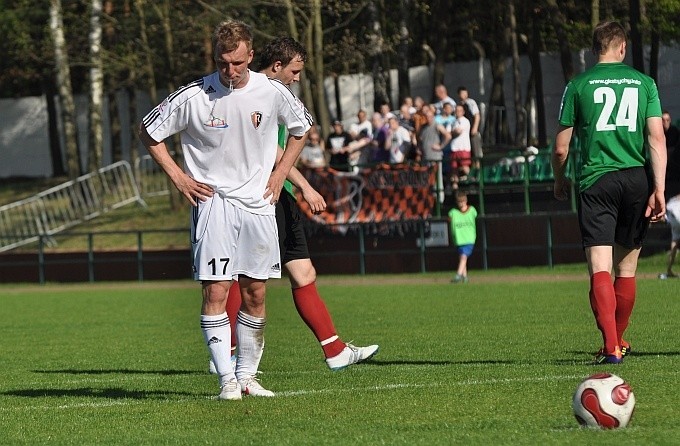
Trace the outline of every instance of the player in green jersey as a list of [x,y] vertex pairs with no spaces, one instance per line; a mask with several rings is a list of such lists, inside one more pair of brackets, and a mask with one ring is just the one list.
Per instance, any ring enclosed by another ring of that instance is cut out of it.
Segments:
[[[596,356],[595,363],[619,363],[630,351],[630,345],[623,338],[635,302],[636,290],[635,276],[640,249],[650,221],[660,220],[665,213],[664,186],[666,152],[658,91],[653,79],[624,64],[626,49],[626,34],[624,28],[617,22],[602,22],[593,31],[593,51],[598,58],[598,63],[569,82],[563,94],[552,161],[555,180],[554,193],[557,199],[563,200],[567,198],[570,185],[565,173],[571,138],[575,130],[581,148],[582,166],[579,182],[579,223],[590,276],[590,304],[604,344]],[[612,284],[611,270],[616,275]]]

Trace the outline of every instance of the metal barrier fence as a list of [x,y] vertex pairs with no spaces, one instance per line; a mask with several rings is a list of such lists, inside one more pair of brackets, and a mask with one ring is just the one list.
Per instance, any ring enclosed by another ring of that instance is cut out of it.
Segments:
[[[71,232],[60,233],[57,237],[81,237],[87,247],[81,252],[58,252],[47,247],[48,236],[39,236],[37,252],[14,254],[0,254],[0,269],[3,273],[0,282],[89,282],[119,280],[144,280],[187,279],[191,277],[191,255],[187,240],[186,248],[147,249],[151,237],[173,238],[173,234],[179,234],[181,238],[187,237],[187,229],[167,229],[139,231]],[[457,261],[457,249],[448,237],[448,223],[441,219],[392,222],[391,229],[370,224],[352,224],[344,234],[308,231],[311,257],[319,274],[423,273],[437,271],[452,271]],[[468,268],[484,270],[516,266],[548,266],[585,261],[575,215],[569,213],[560,215],[480,217],[477,223],[478,235],[475,250],[469,261]],[[643,254],[648,255],[664,252],[670,241],[670,227],[658,224],[650,228]],[[129,236],[130,242],[118,251],[97,251],[95,247],[97,239],[123,235]]]
[[[145,155],[136,159],[134,163],[134,169],[138,187],[142,197],[160,196],[169,194],[169,181],[166,175],[150,155]],[[171,157],[175,156],[175,152],[170,152]]]
[[0,206],[0,253],[37,241],[42,237],[48,245],[52,244],[51,236],[104,213],[128,204],[134,202],[146,207],[138,188],[129,163],[125,160],[113,164],[44,191],[29,198],[5,205]]

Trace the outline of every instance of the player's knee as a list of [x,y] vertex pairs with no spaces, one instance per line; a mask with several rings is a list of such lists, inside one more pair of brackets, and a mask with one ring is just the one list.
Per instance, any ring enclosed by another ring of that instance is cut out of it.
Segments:
[[308,285],[312,283],[316,280],[316,271],[310,259],[305,259],[298,261],[292,261],[287,264],[289,277],[292,288],[300,288]]
[[223,283],[213,282],[204,285],[203,290],[203,300],[205,304],[212,305],[217,305],[222,304],[226,301],[227,295],[227,288]]

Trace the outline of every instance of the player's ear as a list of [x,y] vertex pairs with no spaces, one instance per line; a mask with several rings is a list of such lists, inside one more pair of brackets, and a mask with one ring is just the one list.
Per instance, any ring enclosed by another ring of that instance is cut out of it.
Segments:
[[281,61],[277,60],[278,61],[275,61],[272,67],[272,71],[275,73],[279,72],[283,67],[283,65]]

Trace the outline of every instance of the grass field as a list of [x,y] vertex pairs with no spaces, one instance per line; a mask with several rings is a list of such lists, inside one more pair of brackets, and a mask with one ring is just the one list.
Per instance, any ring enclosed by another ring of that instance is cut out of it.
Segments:
[[[500,272],[474,272],[468,285],[450,285],[445,274],[363,277],[320,277],[319,286],[342,338],[360,345],[380,343],[380,353],[371,361],[334,373],[326,369],[320,347],[294,310],[286,281],[269,282],[267,346],[261,365],[263,385],[279,393],[275,399],[244,398],[241,402],[220,402],[213,398],[218,392],[216,377],[207,374],[207,353],[198,327],[199,289],[194,282],[125,283],[84,285],[0,286],[0,333],[2,341],[0,377],[0,444],[171,444],[336,445],[359,444],[447,445],[452,444],[679,444],[680,430],[677,397],[680,386],[680,307],[679,280],[640,279],[638,283],[638,300],[628,338],[636,352],[620,366],[589,366],[600,340],[587,302],[587,281],[571,267],[561,274],[516,269]],[[630,381],[638,402],[631,427],[617,431],[603,431],[579,428],[570,409],[572,393],[582,378],[599,371],[610,371]]]

